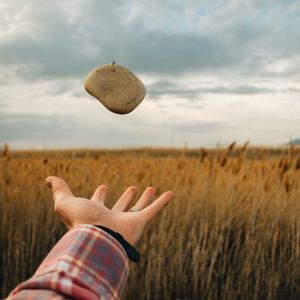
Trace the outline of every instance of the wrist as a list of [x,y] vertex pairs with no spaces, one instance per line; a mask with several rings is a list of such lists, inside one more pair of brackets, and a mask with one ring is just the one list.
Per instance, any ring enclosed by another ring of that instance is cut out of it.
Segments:
[[119,242],[124,249],[129,259],[130,259],[134,262],[138,263],[140,260],[140,254],[135,247],[131,245],[128,241],[125,240],[121,234],[107,227],[100,225],[93,224],[93,225],[109,234],[118,242]]

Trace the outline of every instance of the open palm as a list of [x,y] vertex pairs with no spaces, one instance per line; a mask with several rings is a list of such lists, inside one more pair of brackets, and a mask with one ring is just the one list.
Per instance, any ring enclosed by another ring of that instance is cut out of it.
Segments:
[[104,205],[108,190],[107,186],[101,184],[95,191],[91,199],[75,197],[72,193],[65,181],[57,177],[51,176],[46,179],[47,185],[52,188],[54,201],[54,209],[61,219],[69,229],[81,224],[88,224],[101,225],[109,228],[121,234],[127,241],[133,245],[137,243],[140,238],[146,224],[156,216],[170,201],[174,196],[174,192],[168,191],[161,195],[153,202],[156,192],[153,187],[148,187],[134,206],[135,212],[127,210],[137,194],[137,188],[133,186],[127,188],[115,204],[111,210]]

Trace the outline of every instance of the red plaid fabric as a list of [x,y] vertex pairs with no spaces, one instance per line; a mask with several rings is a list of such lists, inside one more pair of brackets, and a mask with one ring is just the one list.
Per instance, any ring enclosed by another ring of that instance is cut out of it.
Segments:
[[127,255],[123,248],[114,238],[104,231],[92,225],[80,225],[69,231],[53,248],[39,267],[33,277],[17,286],[11,293],[7,299],[85,299],[89,300],[98,299],[120,299],[125,284],[129,273],[129,263]]

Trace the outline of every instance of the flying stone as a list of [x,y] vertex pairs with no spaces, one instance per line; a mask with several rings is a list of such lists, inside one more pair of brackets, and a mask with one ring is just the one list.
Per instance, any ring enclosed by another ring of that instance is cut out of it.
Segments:
[[136,77],[133,73],[126,68],[113,62],[112,64],[102,65],[92,70],[85,79],[84,86],[87,92],[96,98],[109,110],[118,114],[126,114],[132,112],[143,100],[146,94],[146,89],[141,80]]

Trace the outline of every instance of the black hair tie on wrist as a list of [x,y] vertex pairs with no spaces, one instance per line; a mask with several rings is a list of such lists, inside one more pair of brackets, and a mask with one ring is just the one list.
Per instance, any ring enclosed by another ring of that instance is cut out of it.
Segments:
[[140,260],[140,253],[129,243],[124,239],[122,235],[106,227],[99,225],[93,225],[103,230],[109,234],[113,237],[121,244],[125,251],[127,255],[133,262],[138,263]]

